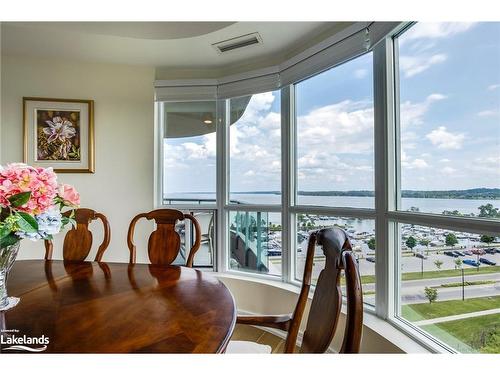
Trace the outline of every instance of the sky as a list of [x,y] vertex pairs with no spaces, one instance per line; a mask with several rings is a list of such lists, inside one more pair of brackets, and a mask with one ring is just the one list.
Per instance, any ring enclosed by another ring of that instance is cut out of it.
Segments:
[[[433,190],[462,189],[478,187],[500,187],[500,23],[474,23],[442,24],[418,23],[400,36],[398,42],[399,58],[401,138],[401,189]],[[373,68],[371,52],[302,82],[296,84],[298,190],[374,190]],[[280,190],[281,151],[280,128],[280,91],[253,95],[242,117],[230,127],[230,192]],[[215,133],[194,137],[165,140],[165,181],[168,192],[215,191]]]

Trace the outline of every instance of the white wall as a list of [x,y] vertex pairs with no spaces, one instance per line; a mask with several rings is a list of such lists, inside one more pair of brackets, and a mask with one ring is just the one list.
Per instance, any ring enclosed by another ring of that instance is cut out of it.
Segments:
[[[89,99],[95,100],[95,156],[96,166],[94,174],[59,174],[59,181],[74,185],[81,194],[82,206],[92,208],[104,213],[110,221],[112,238],[110,246],[104,256],[105,261],[128,261],[128,249],[126,245],[126,236],[129,222],[136,213],[152,210],[153,204],[153,152],[154,116],[153,96],[154,68],[119,65],[66,62],[59,62],[57,56],[50,60],[27,59],[3,55],[1,70],[1,111],[0,158],[1,164],[22,161],[23,153],[22,96],[31,96],[58,98]],[[33,243],[22,241],[19,259],[43,257],[43,242]],[[96,223],[91,227],[95,230],[93,254],[102,238],[101,226]],[[59,235],[55,241],[54,258],[59,260],[62,256],[61,240],[64,235]],[[138,241],[138,261],[146,261],[145,241]],[[137,228],[137,238],[146,238],[144,231],[150,227],[145,223]]]

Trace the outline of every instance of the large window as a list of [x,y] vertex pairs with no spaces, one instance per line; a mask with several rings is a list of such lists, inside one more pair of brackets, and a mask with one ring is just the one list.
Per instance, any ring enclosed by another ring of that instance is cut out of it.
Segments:
[[295,85],[297,120],[297,204],[303,205],[374,208],[374,127],[373,104],[373,77],[372,54],[369,53]]
[[406,210],[460,216],[474,216],[500,218],[500,46],[500,25],[496,23],[469,24],[463,23],[430,24],[418,23],[398,37],[401,145],[401,209]]
[[[463,23],[418,23],[405,30],[394,39],[399,80],[399,135],[398,164],[399,184],[397,207],[404,215],[395,227],[397,232],[396,259],[399,290],[396,314],[414,327],[460,352],[500,353],[500,314],[498,309],[500,305],[500,230],[491,229],[500,216],[500,23],[467,24]],[[476,228],[473,232],[463,228]]]
[[230,167],[230,200],[237,203],[281,204],[281,124],[280,91],[273,91],[230,100],[231,120],[229,129]]
[[[161,146],[162,184],[160,204],[196,213],[202,222],[203,245],[195,265],[214,264],[218,271],[242,274],[298,285],[302,279],[307,242],[311,231],[333,226],[344,227],[350,238],[362,278],[364,300],[371,312],[407,332],[433,351],[499,352],[500,231],[500,23],[406,24],[400,24],[377,45],[367,48],[369,30],[344,40],[330,63],[320,60],[329,54],[316,54],[312,65],[322,73],[300,76],[308,67],[290,66],[287,73],[277,78],[272,73],[255,79],[245,78],[201,95],[212,100],[158,103],[163,135]],[[324,255],[319,247],[314,256],[313,284],[324,265]],[[192,228],[180,227],[185,249],[193,242]],[[294,81],[277,90],[279,83]],[[219,93],[224,99],[213,100]],[[229,91],[235,97],[226,99]]]
[[215,202],[216,186],[216,101],[197,101],[195,102],[168,102],[162,103],[163,135],[163,194],[162,198],[165,204],[194,203],[202,203]]

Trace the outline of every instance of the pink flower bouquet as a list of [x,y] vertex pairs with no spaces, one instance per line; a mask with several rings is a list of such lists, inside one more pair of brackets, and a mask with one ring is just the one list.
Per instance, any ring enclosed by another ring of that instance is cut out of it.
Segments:
[[69,223],[75,224],[71,213],[68,217],[62,215],[61,211],[66,207],[73,209],[78,207],[80,203],[80,198],[78,193],[72,186],[64,184],[58,185],[56,175],[51,168],[36,168],[20,163],[14,163],[0,168],[0,248],[10,246],[25,238],[33,240],[46,239],[51,239],[53,235],[59,233],[63,226]]

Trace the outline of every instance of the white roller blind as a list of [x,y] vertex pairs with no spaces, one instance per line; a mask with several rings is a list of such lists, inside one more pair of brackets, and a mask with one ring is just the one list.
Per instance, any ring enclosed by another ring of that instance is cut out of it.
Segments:
[[369,47],[369,39],[368,30],[365,28],[358,31],[346,38],[333,44],[298,62],[286,68],[281,71],[281,85],[283,86],[294,83],[319,73],[367,51]]
[[276,72],[255,77],[237,80],[235,81],[219,84],[217,90],[217,95],[219,99],[224,99],[249,95],[264,92],[276,90],[280,88],[280,81],[279,74]]
[[155,88],[155,101],[179,101],[202,100],[215,100],[217,97],[217,88],[215,84],[209,85],[188,85],[184,86],[180,85],[163,86],[159,83]]

